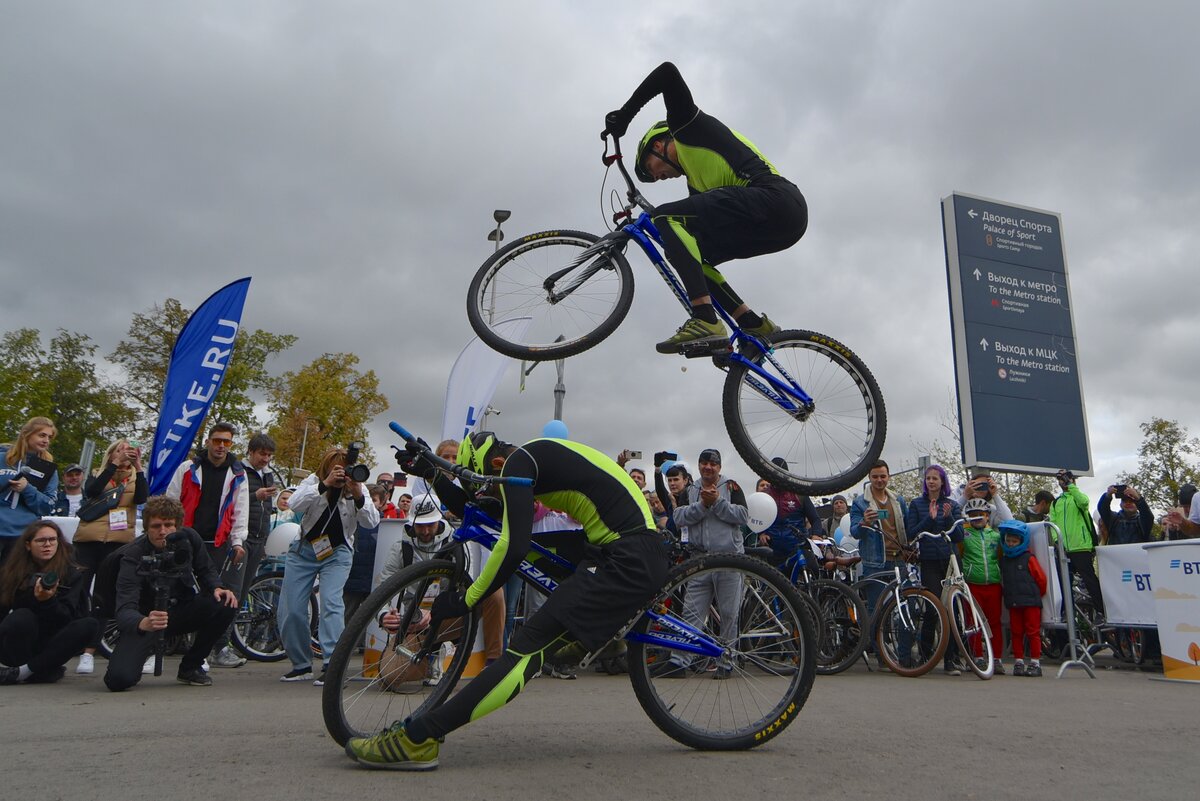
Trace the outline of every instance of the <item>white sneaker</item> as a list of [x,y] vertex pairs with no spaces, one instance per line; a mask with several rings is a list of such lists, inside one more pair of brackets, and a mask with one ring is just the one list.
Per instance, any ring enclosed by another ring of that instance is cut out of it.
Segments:
[[154,672],[155,659],[152,655],[146,661],[143,666],[142,671],[142,675],[152,675]]
[[80,655],[76,670],[76,674],[85,675],[91,675],[94,671],[94,656],[89,653],[84,653]]
[[247,663],[246,659],[237,655],[227,646],[216,653],[211,660],[213,667],[220,668],[239,668]]

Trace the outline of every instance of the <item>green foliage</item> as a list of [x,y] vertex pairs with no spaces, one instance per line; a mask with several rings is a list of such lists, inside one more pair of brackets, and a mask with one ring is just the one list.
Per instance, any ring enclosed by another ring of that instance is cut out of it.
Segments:
[[[147,312],[134,315],[125,339],[119,343],[109,358],[123,368],[128,378],[122,387],[128,400],[136,411],[140,426],[147,439],[152,436],[160,414],[160,406],[172,348],[180,331],[192,313],[177,300],[168,297],[162,305],[156,305]],[[210,422],[223,421],[233,423],[244,437],[262,425],[255,417],[253,393],[268,394],[275,388],[275,380],[267,370],[266,363],[272,357],[292,346],[298,338],[289,334],[275,334],[261,330],[249,332],[240,327],[222,385],[198,434],[197,445],[203,441]]]
[[1144,439],[1139,449],[1139,462],[1136,471],[1121,473],[1113,483],[1133,485],[1145,498],[1153,511],[1161,513],[1175,506],[1179,488],[1184,483],[1200,484],[1200,462],[1196,458],[1200,453],[1200,439],[1189,437],[1187,428],[1175,421],[1152,417],[1150,421],[1140,424]]
[[[323,452],[332,446],[344,446],[351,441],[367,439],[367,425],[372,418],[389,408],[387,398],[380,392],[378,379],[373,370],[361,372],[354,368],[360,360],[353,354],[331,354],[327,352],[296,372],[285,373],[272,388],[270,408],[275,420],[268,432],[277,442],[276,463],[284,467],[297,467],[314,470]],[[373,455],[368,447],[362,454],[363,462],[372,463]]]
[[126,404],[120,387],[97,373],[94,357],[97,349],[88,336],[60,329],[50,342],[48,351],[43,349],[39,330],[26,328],[7,333],[0,342],[0,440],[11,441],[25,421],[34,416],[46,416],[55,422],[59,433],[51,449],[59,463],[65,465],[79,458],[85,439],[93,439],[101,451],[112,439],[133,434],[135,412]]

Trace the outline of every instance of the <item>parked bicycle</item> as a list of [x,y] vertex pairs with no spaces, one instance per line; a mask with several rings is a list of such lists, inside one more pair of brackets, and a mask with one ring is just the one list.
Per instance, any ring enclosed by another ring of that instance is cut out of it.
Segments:
[[[886,410],[877,382],[860,358],[842,343],[814,331],[783,330],[762,340],[742,330],[727,311],[714,302],[715,310],[733,332],[727,345],[714,355],[710,345],[683,354],[689,357],[710,357],[727,374],[723,394],[723,415],[731,442],[755,473],[777,485],[810,495],[834,493],[862,479],[882,452],[886,431]],[[603,164],[616,165],[627,186],[626,203],[612,215],[617,229],[602,237],[575,230],[551,230],[528,235],[499,250],[481,266],[471,282],[467,300],[468,319],[479,338],[500,353],[530,362],[559,359],[585,351],[608,337],[624,319],[633,301],[633,274],[624,252],[631,241],[641,248],[678,300],[691,309],[684,288],[660,250],[661,238],[651,219],[652,205],[639,193],[622,160],[619,140],[614,138],[612,155],[606,138]],[[780,467],[774,458],[779,456],[789,467]]]
[[[661,592],[610,641],[626,638],[629,673],[637,700],[656,725],[669,736],[696,749],[750,749],[776,736],[794,720],[807,699],[815,674],[815,637],[812,621],[795,589],[777,572],[757,560],[738,554],[700,554],[673,567]],[[449,696],[470,662],[480,616],[477,609],[435,627],[427,614],[439,593],[471,584],[464,543],[495,546],[501,525],[473,503],[467,503],[462,524],[435,558],[400,570],[369,595],[349,622],[328,664],[322,703],[326,727],[337,743],[378,732],[393,721],[428,711]],[[723,641],[718,619],[687,622],[677,612],[689,582],[716,574],[734,574],[743,584],[743,605],[735,636]],[[535,534],[531,552],[517,570],[528,589],[549,595],[577,566],[539,543]],[[484,485],[528,480],[478,475],[424,451],[423,457],[462,480]],[[664,662],[674,657],[691,666],[683,678],[657,677]],[[707,666],[733,665],[732,674],[726,681],[712,681]],[[390,427],[413,446],[418,441],[395,422]],[[582,658],[585,667],[603,648]],[[366,650],[358,654],[358,644],[366,641]]]

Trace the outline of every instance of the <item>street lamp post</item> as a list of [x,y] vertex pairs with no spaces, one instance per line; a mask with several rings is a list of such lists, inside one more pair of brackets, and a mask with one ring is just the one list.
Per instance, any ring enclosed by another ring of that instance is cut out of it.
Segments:
[[[501,228],[502,223],[506,221],[511,217],[511,210],[496,209],[493,213],[493,217],[496,223],[496,227],[488,233],[487,240],[494,242],[494,253],[499,251],[501,243],[504,238],[504,234]],[[495,285],[493,281],[489,302],[488,317],[489,323],[494,322],[495,296]]]
[[[487,240],[494,242],[494,252],[498,252],[504,237],[501,225],[511,217],[511,210],[495,209],[492,216],[497,226],[488,233]],[[495,303],[495,285],[493,281],[490,293],[488,312],[489,323],[494,323]],[[497,414],[501,413],[489,404],[485,408],[482,421],[483,431],[488,429],[488,418],[490,414]]]

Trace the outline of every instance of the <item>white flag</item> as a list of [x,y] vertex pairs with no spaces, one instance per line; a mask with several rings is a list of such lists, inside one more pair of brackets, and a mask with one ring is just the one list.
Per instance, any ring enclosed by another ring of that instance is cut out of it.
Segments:
[[[445,399],[442,439],[460,440],[479,427],[485,410],[490,402],[506,370],[513,360],[493,350],[477,338],[473,338],[461,352],[449,375]],[[496,324],[494,330],[507,338],[519,341],[526,333],[531,323],[531,317],[519,317]]]

